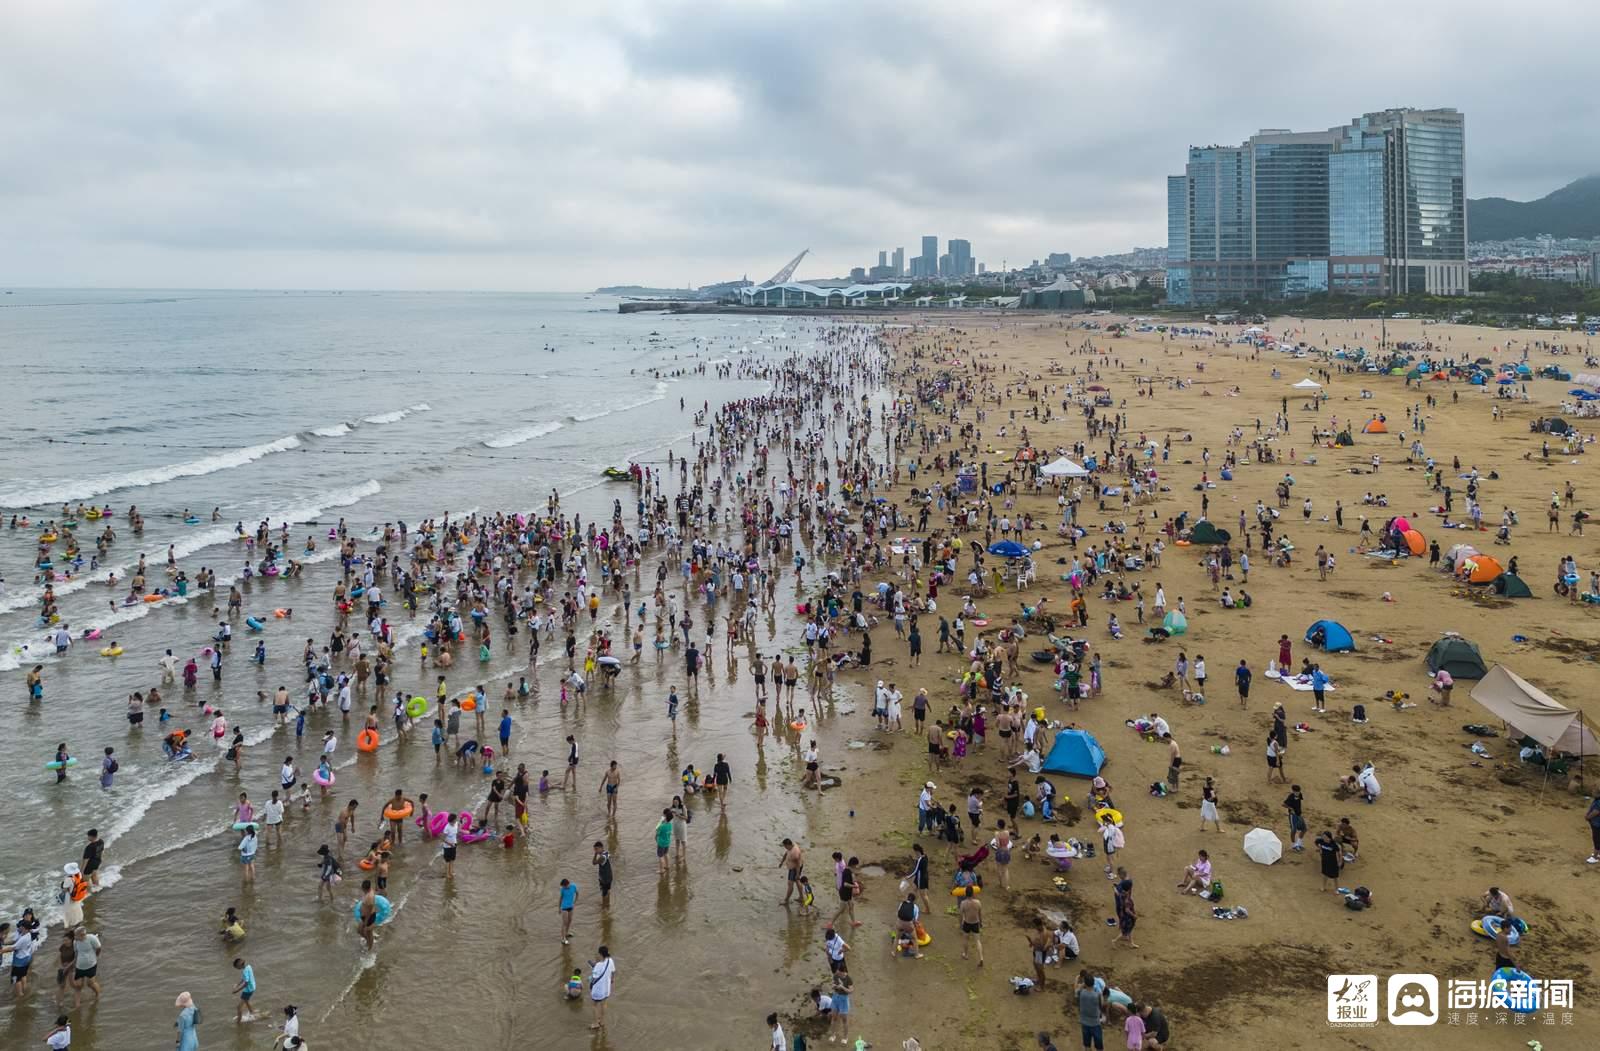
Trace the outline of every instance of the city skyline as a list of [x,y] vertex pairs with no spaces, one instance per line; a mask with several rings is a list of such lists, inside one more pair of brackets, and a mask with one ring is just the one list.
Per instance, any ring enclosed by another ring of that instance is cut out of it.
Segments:
[[[1031,4],[1000,18],[974,17],[969,4],[853,10],[850,34],[798,32],[828,7],[628,0],[591,9],[490,1],[461,8],[332,5],[223,6],[192,0],[132,6],[92,0],[69,6],[24,3],[0,43],[0,89],[15,101],[4,141],[0,282],[6,285],[577,290],[624,280],[670,287],[769,273],[802,246],[814,247],[801,275],[841,275],[903,245],[908,269],[922,230],[969,240],[993,267],[1065,251],[1089,257],[1163,243],[1172,159],[1201,142],[1241,142],[1262,127],[1307,128],[1397,104],[1457,107],[1473,124],[1465,196],[1530,200],[1600,168],[1600,141],[1575,133],[1592,119],[1591,49],[1577,2],[1545,2],[1508,19],[1485,3],[1375,4],[1298,11],[1252,2],[1222,11],[1163,4],[1159,14],[1112,3]],[[1394,89],[1395,56],[1371,44],[1375,23],[1388,39],[1428,41],[1406,55],[1404,90]],[[1215,63],[1196,40],[1248,39],[1253,62]],[[1058,135],[1063,90],[1094,91]],[[1266,79],[1276,63],[1295,76]]]

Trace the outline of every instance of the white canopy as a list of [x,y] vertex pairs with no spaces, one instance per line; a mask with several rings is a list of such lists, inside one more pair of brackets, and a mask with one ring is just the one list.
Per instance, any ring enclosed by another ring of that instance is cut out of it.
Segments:
[[1309,377],[1292,385],[1293,389],[1308,390],[1320,389],[1322,385]]
[[1505,667],[1497,664],[1471,691],[1471,698],[1508,724],[1515,732],[1532,738],[1552,751],[1589,755],[1600,754],[1600,743],[1581,712],[1567,708]]
[[1041,474],[1050,477],[1083,477],[1089,474],[1086,469],[1063,456],[1040,468]]

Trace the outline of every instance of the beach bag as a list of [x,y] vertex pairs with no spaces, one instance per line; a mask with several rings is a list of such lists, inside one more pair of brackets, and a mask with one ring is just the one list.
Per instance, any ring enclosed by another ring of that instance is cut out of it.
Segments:
[[114,757],[110,763],[108,769],[108,773],[115,774],[120,771],[120,764]]
[[1352,712],[1352,720],[1356,722],[1365,722],[1367,718],[1365,710],[1364,704],[1354,704]]
[[1224,894],[1224,888],[1223,883],[1219,880],[1215,880],[1210,884],[1209,900],[1214,901],[1221,900]]

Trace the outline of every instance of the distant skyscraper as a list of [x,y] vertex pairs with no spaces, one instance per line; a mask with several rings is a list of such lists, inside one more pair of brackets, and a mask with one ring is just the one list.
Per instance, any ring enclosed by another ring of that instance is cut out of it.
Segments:
[[881,249],[878,253],[877,266],[882,267],[887,265],[887,252]]
[[949,276],[958,278],[971,275],[974,271],[970,241],[963,239],[951,239],[948,243],[948,247],[950,259],[950,272]]
[[1467,292],[1463,117],[1454,109],[1391,109],[1366,115],[1325,132],[1262,131],[1238,147],[1190,148],[1185,174],[1168,178],[1168,300],[1177,304],[1285,298],[1326,291],[1355,295],[1401,294],[1412,291],[1455,296]]
[[902,246],[894,249],[891,263],[894,276],[898,277],[904,276],[905,270],[905,250]]
[[865,282],[867,278],[867,272],[865,268],[859,267],[855,267],[850,272],[849,277],[852,282],[860,284]]
[[939,241],[937,236],[923,236],[922,241],[922,272],[921,276],[928,277],[938,276],[939,272],[938,262],[939,258],[939,252],[938,247]]

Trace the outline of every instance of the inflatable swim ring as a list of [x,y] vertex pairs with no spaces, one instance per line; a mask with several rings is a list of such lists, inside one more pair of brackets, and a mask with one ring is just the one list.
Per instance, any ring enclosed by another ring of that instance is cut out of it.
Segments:
[[431,836],[436,837],[440,836],[448,824],[449,814],[446,812],[436,812],[430,816],[427,826],[427,830]]
[[366,753],[372,753],[378,749],[380,742],[379,734],[371,728],[365,728],[357,735],[356,744],[357,750]]
[[914,924],[914,933],[915,941],[918,947],[924,947],[931,943],[932,936],[919,921]]
[[189,516],[184,519],[184,524],[189,525],[195,525],[200,524],[200,518],[193,516]]
[[264,626],[263,622],[252,616],[246,618],[245,622],[247,627],[254,631],[261,631]]
[[269,565],[262,570],[262,575],[270,577],[278,576],[280,571],[278,566],[274,565]]
[[[1538,998],[1532,976],[1517,968],[1504,967],[1494,970],[1489,983],[1490,1008],[1502,1007],[1515,1013],[1524,1014],[1532,1013],[1538,1009]],[[1513,988],[1522,991],[1513,993]]]
[[789,725],[790,729],[800,732],[807,730],[807,723],[803,720],[792,721]]
[[460,811],[459,816],[460,841],[464,843],[478,842],[490,838],[494,831],[486,826],[479,828],[474,828],[472,815],[470,811]]
[[65,767],[71,767],[77,765],[78,760],[74,757],[69,757],[64,763],[59,761],[50,761],[44,764],[46,769],[55,770],[59,770]]
[[234,822],[231,827],[233,831],[237,831],[241,832],[247,829],[258,830],[259,828],[258,823],[252,822]]
[[153,593],[144,596],[142,601],[145,603],[157,603],[164,599],[167,596]]
[[428,703],[426,699],[420,696],[414,696],[405,706],[406,714],[413,719],[417,719],[421,718],[426,714],[428,707]]
[[477,703],[475,698],[471,696],[467,696],[461,700],[461,707],[464,712],[471,712],[475,711],[477,707]]
[[[1503,921],[1502,917],[1492,914],[1473,921],[1470,926],[1474,933],[1487,938],[1497,938]],[[1508,934],[1508,943],[1513,946],[1518,944],[1522,935],[1528,929],[1526,923],[1519,918],[1514,918],[1511,929]]]
[[[393,915],[394,909],[389,899],[382,895],[374,895],[375,914],[374,921],[377,926],[385,925]],[[361,916],[361,903],[358,899],[353,905],[352,912],[359,923]]]
[[91,629],[86,631],[83,638],[88,641],[92,641],[97,640],[102,637],[102,629]]
[[403,820],[411,816],[414,811],[414,807],[411,803],[407,802],[403,807],[397,810],[391,806],[386,806],[382,812],[385,819],[393,821]]
[[48,533],[44,534],[41,534],[38,539],[41,544],[52,544],[58,540],[58,534],[52,533]]
[[325,779],[320,767],[312,773],[312,780],[320,786],[326,787],[331,786],[335,783],[336,778],[331,769]]
[[286,618],[290,616],[290,610],[286,608],[273,609],[273,614],[275,618],[282,619]]
[[970,624],[977,627],[985,627],[989,624],[989,620],[987,618],[975,617],[969,621]]
[[[958,898],[966,896],[967,885],[958,885],[951,888],[951,895]],[[982,891],[981,885],[976,884],[972,884],[973,896],[980,896]]]
[[120,656],[124,651],[123,647],[119,646],[109,646],[99,651],[101,656],[108,657],[113,657]]
[[1102,807],[1094,811],[1094,816],[1097,823],[1102,821],[1103,816],[1108,815],[1111,817],[1114,823],[1120,826],[1123,821],[1123,816],[1118,810],[1108,807]]

